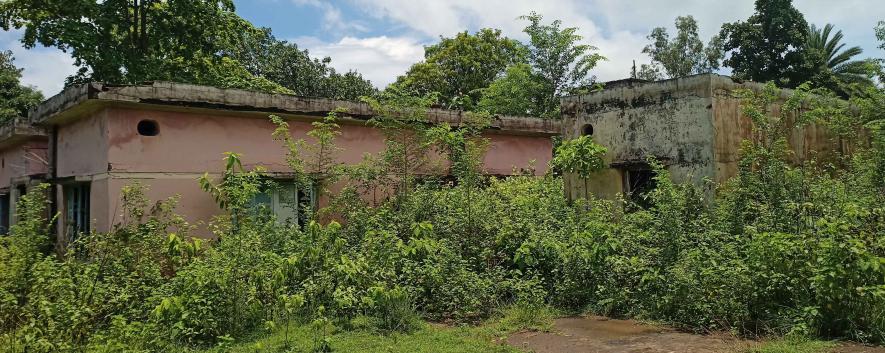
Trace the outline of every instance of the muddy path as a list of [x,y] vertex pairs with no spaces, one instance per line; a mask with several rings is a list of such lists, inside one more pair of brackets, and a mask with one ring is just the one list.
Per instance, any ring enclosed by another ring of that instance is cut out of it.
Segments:
[[[759,343],[739,339],[726,335],[699,335],[680,332],[670,328],[642,323],[631,320],[618,320],[594,316],[561,318],[556,320],[552,332],[524,332],[511,335],[506,339],[509,345],[537,353],[654,353],[669,353],[673,352],[686,353],[740,353]],[[885,353],[885,348],[874,348],[855,345],[845,345],[832,349],[832,353]]]

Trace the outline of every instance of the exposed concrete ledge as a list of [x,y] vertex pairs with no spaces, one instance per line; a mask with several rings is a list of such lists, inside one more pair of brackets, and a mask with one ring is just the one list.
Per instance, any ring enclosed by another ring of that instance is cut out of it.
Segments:
[[[693,95],[708,97],[719,91],[729,91],[737,89],[748,89],[754,91],[761,91],[766,84],[749,81],[743,81],[727,76],[711,73],[706,73],[658,81],[648,81],[633,79],[618,80],[604,83],[605,88],[600,91],[579,95],[565,97],[560,100],[563,106],[573,105],[577,103],[599,103],[614,99],[619,99],[639,97],[653,98],[663,96]],[[779,92],[781,98],[788,98],[793,91],[781,88]]]
[[[561,109],[564,120],[575,116],[580,112],[599,112],[623,109],[628,106],[659,105],[672,98],[678,98],[692,96],[704,98],[710,98],[733,94],[734,90],[743,89],[759,92],[764,88],[766,84],[749,81],[741,81],[728,76],[711,73],[706,73],[659,81],[648,81],[632,79],[619,80],[606,83],[603,90],[586,94],[561,98]],[[784,100],[789,98],[794,90],[786,89],[778,89],[778,97]]]
[[[108,105],[142,105],[220,110],[229,112],[264,113],[271,113],[315,117],[325,116],[328,112],[343,108],[346,115],[359,119],[366,119],[375,115],[367,103],[315,98],[308,98],[282,94],[276,94],[167,82],[154,82],[143,85],[107,85],[99,83],[91,83],[68,88],[31,110],[29,117],[32,123],[40,125],[56,125],[79,117],[78,112],[90,111]],[[532,117],[495,116],[490,129],[513,134],[548,135],[558,135],[560,130],[560,122]],[[428,120],[432,123],[446,122],[453,125],[459,125],[467,112],[439,109],[428,110]]]
[[38,138],[45,138],[47,135],[42,128],[29,124],[23,119],[17,118],[0,125],[0,149],[4,149],[10,146],[15,145],[27,140]]

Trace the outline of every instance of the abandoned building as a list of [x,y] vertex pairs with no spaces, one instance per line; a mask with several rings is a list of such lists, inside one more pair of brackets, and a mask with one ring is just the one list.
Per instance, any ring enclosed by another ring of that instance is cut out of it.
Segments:
[[[591,135],[594,141],[608,149],[604,159],[609,167],[585,180],[576,175],[565,175],[564,180],[567,196],[573,199],[593,196],[610,199],[621,193],[629,198],[646,192],[654,187],[654,173],[647,161],[648,156],[663,164],[675,182],[688,182],[703,185],[705,179],[720,184],[736,175],[741,142],[752,137],[752,121],[741,113],[741,100],[734,94],[737,89],[760,90],[764,85],[752,82],[740,83],[729,77],[715,74],[702,74],[682,78],[652,82],[637,80],[624,80],[607,83],[602,91],[562,99],[562,125],[564,138],[573,138],[583,135]],[[812,124],[790,130],[787,139],[796,160],[801,161],[814,156],[826,157],[844,148],[822,126]],[[781,101],[790,94],[789,90],[781,90]]]
[[[143,85],[113,86],[94,83],[71,87],[52,97],[31,111],[27,120],[14,121],[0,130],[0,209],[3,229],[16,220],[15,203],[20,196],[39,183],[46,182],[52,184],[51,199],[54,211],[60,215],[56,228],[60,241],[71,235],[92,230],[106,233],[119,220],[121,187],[137,182],[147,187],[146,197],[154,201],[177,195],[181,196],[177,211],[191,223],[207,222],[221,212],[211,196],[200,189],[197,179],[206,172],[215,177],[222,173],[224,152],[239,152],[245,168],[263,166],[269,175],[283,182],[292,175],[285,161],[287,150],[270,136],[276,127],[268,118],[271,113],[282,117],[290,123],[290,132],[295,139],[306,139],[312,122],[325,117],[330,111],[344,109],[337,121],[341,128],[335,144],[342,149],[336,156],[340,163],[353,164],[361,162],[365,153],[376,153],[385,149],[385,137],[382,131],[366,124],[373,113],[368,104],[172,83],[156,82]],[[539,175],[544,174],[552,154],[552,136],[559,134],[559,123],[532,117],[497,117],[483,134],[491,142],[483,162],[487,174],[504,175],[531,169]],[[282,187],[264,200],[280,218],[294,217],[292,207],[279,207],[281,199],[312,197],[306,191]],[[464,116],[462,112],[430,108],[427,119],[432,123],[448,123],[456,127]],[[310,205],[322,204],[325,200],[313,200]],[[208,235],[203,227],[196,235]]]
[[[211,196],[200,189],[197,179],[205,173],[220,177],[225,152],[240,153],[246,169],[262,165],[282,186],[260,199],[281,219],[298,219],[300,210],[283,206],[284,200],[305,200],[313,209],[328,202],[285,182],[293,176],[285,161],[287,150],[270,136],[276,127],[267,117],[273,113],[289,121],[292,137],[304,140],[313,123],[333,111],[344,109],[337,121],[341,127],[335,144],[342,149],[336,156],[339,163],[354,164],[361,162],[365,153],[378,153],[385,148],[384,132],[366,123],[375,114],[367,104],[172,83],[156,82],[143,85],[114,86],[94,83],[70,87],[32,110],[28,118],[15,120],[0,127],[0,232],[16,221],[15,205],[18,198],[39,183],[50,183],[52,208],[60,215],[55,228],[60,240],[85,231],[108,232],[119,219],[121,187],[138,182],[147,187],[147,197],[154,201],[180,194],[179,212],[192,224],[202,224],[221,212]],[[646,160],[649,156],[661,162],[676,182],[703,184],[705,180],[721,183],[736,175],[741,141],[752,138],[752,120],[742,115],[740,99],[734,94],[737,89],[760,90],[761,84],[737,82],[726,76],[706,74],[655,82],[628,80],[609,82],[602,91],[562,99],[562,121],[525,117],[497,117],[483,134],[491,142],[483,161],[486,174],[505,175],[529,169],[537,175],[545,174],[553,154],[552,136],[568,138],[589,135],[609,152],[603,157],[609,167],[586,180],[568,173],[563,178],[568,198],[636,196],[654,188],[654,172]],[[797,160],[846,152],[823,127],[812,124],[791,130],[787,140]],[[428,122],[459,125],[466,113],[430,108]],[[204,226],[196,235],[209,235]]]

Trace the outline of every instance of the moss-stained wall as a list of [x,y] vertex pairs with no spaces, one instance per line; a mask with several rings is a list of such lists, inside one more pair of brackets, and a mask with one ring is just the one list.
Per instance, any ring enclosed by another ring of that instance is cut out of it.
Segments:
[[696,76],[688,78],[651,83],[626,81],[610,84],[602,91],[582,96],[563,99],[563,135],[567,138],[573,138],[581,135],[588,124],[592,125],[594,141],[606,147],[609,152],[603,157],[612,168],[599,173],[587,181],[571,175],[565,176],[569,197],[587,197],[590,193],[600,197],[611,198],[624,191],[624,170],[644,163],[648,157],[654,157],[665,164],[675,180],[697,182],[714,175],[712,103],[708,76]]
[[[763,86],[757,83],[739,83],[728,77],[712,74],[703,74],[676,79],[654,82],[626,80],[607,83],[604,90],[580,96],[569,97],[562,100],[563,124],[563,137],[568,138],[580,137],[588,124],[592,126],[594,140],[609,150],[604,159],[611,166],[585,181],[574,175],[565,175],[566,193],[571,199],[592,196],[612,199],[624,190],[625,170],[641,164],[647,157],[654,157],[663,163],[675,181],[706,185],[705,179],[721,184],[736,175],[741,141],[753,138],[753,124],[741,111],[741,102],[735,95],[735,90],[742,89],[760,90]],[[812,124],[791,130],[787,137],[796,162],[817,158],[831,158],[837,152],[846,153],[835,138],[822,126]],[[787,89],[780,93],[783,101],[790,93]],[[773,114],[780,114],[776,103]]]

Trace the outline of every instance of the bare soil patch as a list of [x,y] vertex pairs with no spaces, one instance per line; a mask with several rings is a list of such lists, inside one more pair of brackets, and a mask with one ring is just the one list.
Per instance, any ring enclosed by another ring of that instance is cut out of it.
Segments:
[[[507,338],[507,344],[538,353],[659,353],[701,353],[740,352],[759,343],[740,339],[727,335],[700,335],[680,332],[671,328],[643,323],[632,320],[618,320],[595,316],[571,317],[556,319],[552,332],[524,332],[513,334]],[[850,344],[843,344],[834,349],[833,353],[885,353],[885,347],[867,347]]]

